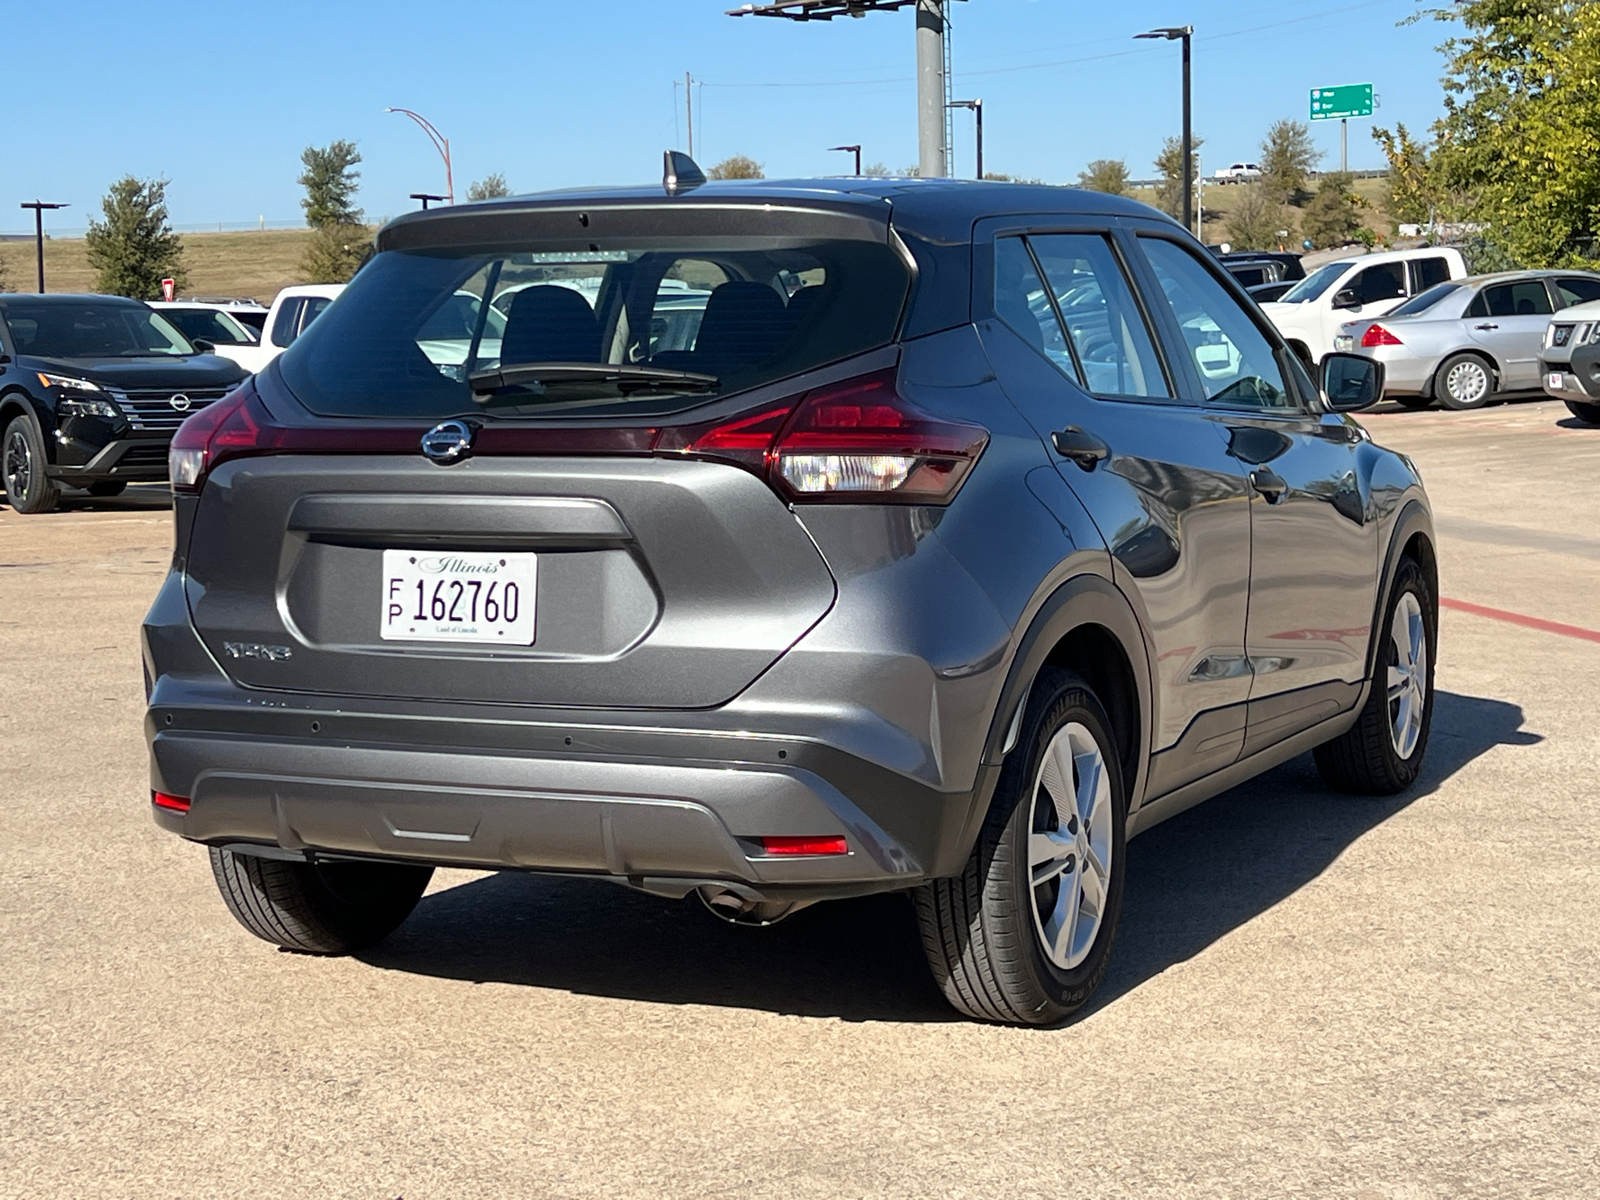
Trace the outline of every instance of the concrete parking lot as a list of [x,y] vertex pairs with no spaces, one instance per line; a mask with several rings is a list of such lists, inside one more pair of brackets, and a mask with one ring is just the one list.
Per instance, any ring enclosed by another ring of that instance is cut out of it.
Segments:
[[1600,735],[1600,431],[1578,426],[1558,403],[1535,401],[1465,413],[1380,411],[1364,418],[1377,439],[1414,455],[1438,509],[1443,597],[1438,714],[1422,783],[1395,800],[1354,800],[1325,793],[1307,757],[1184,815],[1132,843],[1125,918],[1110,975],[1086,1017],[1049,1032],[973,1025],[945,1009],[924,967],[909,905],[898,896],[820,906],[768,931],[723,927],[701,911],[595,884],[444,871],[402,931],[361,959],[326,960],[275,951],[238,928],[215,893],[204,853],[156,830],[149,819],[137,627],[169,557],[169,517],[159,488],[27,519],[0,509],[0,1196],[150,1197],[867,1196],[1457,1197],[1594,1195],[1600,1188]]

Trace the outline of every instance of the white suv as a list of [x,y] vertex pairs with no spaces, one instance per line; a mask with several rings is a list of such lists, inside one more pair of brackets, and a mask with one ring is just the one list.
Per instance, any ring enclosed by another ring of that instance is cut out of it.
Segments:
[[1341,258],[1318,267],[1276,301],[1261,306],[1289,343],[1309,363],[1316,363],[1333,350],[1341,326],[1356,318],[1374,318],[1387,313],[1408,298],[1446,280],[1465,278],[1468,272],[1464,257],[1454,248],[1424,248]]

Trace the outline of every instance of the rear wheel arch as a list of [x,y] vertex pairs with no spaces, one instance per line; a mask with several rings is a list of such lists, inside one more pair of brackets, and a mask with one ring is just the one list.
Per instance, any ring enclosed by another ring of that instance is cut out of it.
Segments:
[[1487,365],[1491,373],[1493,390],[1497,393],[1501,388],[1502,372],[1500,365],[1492,354],[1476,346],[1467,346],[1456,349],[1440,356],[1439,360],[1426,384],[1427,394],[1436,398],[1439,394],[1440,372],[1444,364],[1452,359],[1465,355],[1480,359]]

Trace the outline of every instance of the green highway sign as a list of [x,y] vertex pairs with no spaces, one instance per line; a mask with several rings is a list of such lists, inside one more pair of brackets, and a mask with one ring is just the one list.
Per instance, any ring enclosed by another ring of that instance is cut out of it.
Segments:
[[1310,93],[1310,119],[1315,120],[1341,119],[1372,116],[1374,109],[1374,88],[1372,84],[1361,84],[1312,89]]

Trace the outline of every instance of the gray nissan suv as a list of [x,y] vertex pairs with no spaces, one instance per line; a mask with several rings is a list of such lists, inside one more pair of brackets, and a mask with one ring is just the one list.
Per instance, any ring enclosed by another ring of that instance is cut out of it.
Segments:
[[207,847],[222,896],[242,925],[273,944],[314,953],[348,953],[382,940],[411,913],[437,865],[605,879],[757,925],[821,900],[900,890],[913,896],[933,974],[953,1006],[980,1020],[1050,1025],[1082,1006],[1106,970],[1122,903],[1128,837],[1307,750],[1334,791],[1394,794],[1415,780],[1430,735],[1437,619],[1434,531],[1418,473],[1347,415],[1382,396],[1382,365],[1333,353],[1315,381],[1224,269],[1175,223],[1134,202],[1074,189],[947,181],[702,182],[692,162],[672,155],[663,186],[546,194],[415,213],[390,223],[346,293],[269,369],[183,425],[171,447],[177,552],[143,629],[154,816],[163,828]]

